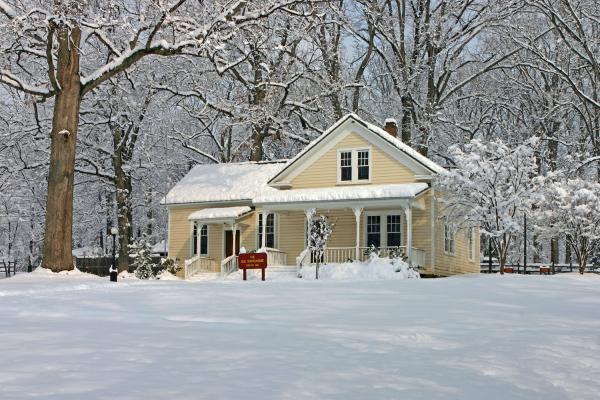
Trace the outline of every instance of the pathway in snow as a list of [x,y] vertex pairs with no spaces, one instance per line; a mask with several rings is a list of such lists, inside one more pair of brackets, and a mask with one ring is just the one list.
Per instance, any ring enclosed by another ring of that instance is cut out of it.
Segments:
[[600,387],[600,277],[567,275],[545,277],[499,276],[463,277],[432,280],[321,282],[294,280],[241,282],[233,279],[198,282],[124,280],[115,286],[106,280],[77,274],[59,276],[34,273],[0,281],[0,352],[1,356],[0,399],[382,399],[597,399]]

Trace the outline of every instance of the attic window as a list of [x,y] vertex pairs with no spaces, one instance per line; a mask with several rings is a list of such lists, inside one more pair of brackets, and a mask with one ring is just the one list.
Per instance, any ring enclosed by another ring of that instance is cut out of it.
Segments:
[[351,183],[368,182],[370,179],[370,168],[371,166],[370,149],[346,149],[338,151],[338,183]]
[[340,153],[340,181],[352,181],[352,151],[344,151]]

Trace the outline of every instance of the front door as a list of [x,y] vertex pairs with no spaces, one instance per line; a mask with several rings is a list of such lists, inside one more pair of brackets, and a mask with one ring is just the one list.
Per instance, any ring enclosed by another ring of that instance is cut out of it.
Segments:
[[[225,257],[230,257],[233,253],[233,234],[231,230],[227,230],[226,232],[225,230]],[[239,254],[240,244],[240,232],[238,229],[236,232],[236,240],[235,247],[236,251],[235,254],[237,255]]]

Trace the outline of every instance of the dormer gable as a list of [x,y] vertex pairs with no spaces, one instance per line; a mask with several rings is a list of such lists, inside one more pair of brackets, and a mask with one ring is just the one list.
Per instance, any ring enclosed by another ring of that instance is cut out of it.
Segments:
[[354,114],[348,114],[338,121],[289,162],[283,169],[268,182],[270,186],[282,189],[296,188],[325,187],[354,184],[380,184],[407,183],[428,180],[445,169],[423,156],[381,128],[366,122]]

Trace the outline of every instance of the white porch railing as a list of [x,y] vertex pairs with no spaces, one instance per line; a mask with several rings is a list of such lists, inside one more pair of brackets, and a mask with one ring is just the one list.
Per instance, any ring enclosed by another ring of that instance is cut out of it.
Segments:
[[[323,264],[334,263],[342,263],[356,260],[356,247],[327,247],[324,252],[322,262]],[[412,247],[412,265],[416,267],[421,267],[425,265],[425,251],[414,247]],[[298,259],[302,258],[303,265],[313,264],[316,263],[317,256],[315,252],[313,251],[309,258],[307,249],[298,258]],[[383,247],[378,249],[381,257],[388,257],[391,251],[396,248]],[[368,257],[365,253],[368,247],[359,247],[359,261],[365,261]],[[404,252],[406,255],[406,246],[399,246]]]
[[192,258],[185,261],[184,268],[184,278],[187,279],[191,277],[200,272],[217,272],[217,264],[214,259],[208,257],[200,256],[196,256]]
[[222,276],[226,276],[238,270],[238,259],[236,255],[231,255],[223,260],[221,263],[221,274]]
[[263,248],[261,250],[267,253],[267,266],[283,266],[287,265],[287,253],[282,251],[278,249],[270,248]]

